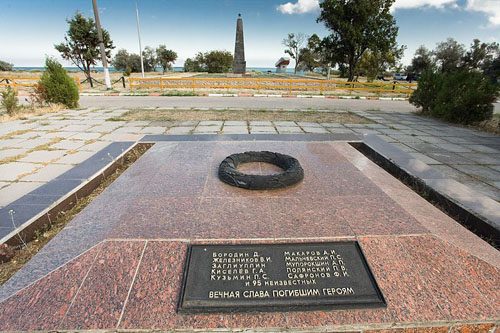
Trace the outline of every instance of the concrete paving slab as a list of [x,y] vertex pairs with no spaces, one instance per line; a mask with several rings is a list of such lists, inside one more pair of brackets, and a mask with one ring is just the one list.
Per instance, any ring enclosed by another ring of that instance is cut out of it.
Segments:
[[[96,153],[94,152],[96,151],[79,151],[77,152],[72,154],[68,154],[53,163],[62,164],[74,164],[72,165],[78,164],[84,161],[89,158]],[[107,143],[101,148],[103,148],[109,143]],[[81,147],[84,148],[86,147]]]
[[41,165],[31,163],[19,162],[13,162],[11,163],[0,164],[0,181],[16,181],[21,175],[25,174],[30,173],[41,167]]
[[223,125],[223,121],[200,121],[198,126],[218,126],[219,128]]
[[132,133],[136,134],[141,132],[142,128],[143,127],[131,126],[125,126],[120,128],[119,128],[112,131],[111,134],[116,133]]
[[322,127],[319,123],[313,122],[297,122],[298,125],[302,127]]
[[39,187],[45,183],[43,182],[27,182],[22,181],[18,182],[7,183],[10,185],[0,188],[0,206],[5,206],[14,201],[18,199]]
[[418,159],[423,162],[430,165],[438,164],[442,164],[441,162],[434,159],[424,154],[420,153],[410,152],[410,156],[411,155],[417,159]]
[[71,139],[77,140],[81,140],[85,141],[89,140],[93,140],[97,139],[103,135],[100,133],[85,132],[83,133],[78,133],[72,136],[71,135]]
[[49,163],[60,158],[66,154],[68,150],[54,150],[50,151],[44,150],[38,150],[40,151],[35,151],[28,154],[26,157],[19,159],[19,162],[42,163]]
[[106,141],[98,141],[85,145],[78,149],[80,151],[88,151],[95,152],[100,150],[109,145],[110,143]]
[[224,126],[221,133],[224,134],[248,134],[249,132],[248,127],[246,126]]
[[355,134],[354,131],[346,128],[328,128],[329,132],[333,134]]
[[56,132],[51,132],[44,135],[40,138],[50,139],[59,138],[66,138],[64,139],[70,138],[76,134],[76,132],[72,132],[54,131]]
[[500,172],[497,171],[492,169],[485,166],[477,165],[456,165],[455,168],[465,173],[480,179],[484,181],[500,181]]
[[303,131],[307,133],[314,133],[323,134],[330,133],[328,130],[322,127],[310,127],[302,126]]
[[173,127],[167,130],[166,133],[167,134],[180,135],[186,134],[190,134],[193,130],[194,132],[194,126],[190,126],[186,127]]
[[193,133],[201,134],[204,133],[216,133],[221,130],[221,126],[203,126],[199,125],[194,129]]
[[344,128],[343,124],[337,123],[320,123],[323,127],[330,128]]
[[0,160],[25,154],[28,150],[26,149],[4,149],[0,150]]
[[450,152],[460,153],[465,152],[469,152],[473,151],[469,148],[456,144],[446,144],[438,143],[434,145]]
[[304,133],[302,129],[300,127],[296,126],[280,126],[276,125],[276,128],[279,133]]
[[27,140],[25,139],[1,139],[0,142],[0,148],[23,148],[19,145],[23,142]]
[[199,121],[191,120],[187,121],[183,121],[178,123],[177,126],[180,127],[188,127],[192,126],[194,127],[198,125],[199,123]]
[[225,121],[224,124],[224,126],[247,126],[247,121]]
[[273,124],[271,121],[251,121],[249,122],[250,126],[271,126],[272,128]]
[[62,140],[55,144],[50,146],[50,148],[59,149],[72,150],[77,149],[83,146],[86,143],[82,140]]
[[298,125],[295,122],[291,121],[273,121],[273,122],[275,126],[286,127],[294,127]]
[[73,132],[81,132],[85,131],[91,127],[93,127],[90,125],[71,125],[64,127],[61,129],[62,131]]
[[23,177],[23,181],[27,181],[46,182],[50,181],[55,178],[74,167],[73,165],[67,164],[50,164],[38,170],[34,173],[25,177]]
[[125,125],[125,122],[107,122],[107,123],[100,125],[95,126],[90,128],[89,131],[94,132],[107,133],[112,131],[116,129]]
[[140,133],[149,134],[163,134],[166,130],[166,128],[164,127],[154,127],[150,126],[152,127],[144,127],[140,132]]

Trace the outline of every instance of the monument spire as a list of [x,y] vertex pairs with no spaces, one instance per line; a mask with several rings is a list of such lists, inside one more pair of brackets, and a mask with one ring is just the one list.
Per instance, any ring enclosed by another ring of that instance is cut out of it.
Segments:
[[233,65],[233,74],[246,74],[246,65],[244,49],[243,25],[241,14],[238,14],[237,24],[236,29],[236,34],[235,47]]

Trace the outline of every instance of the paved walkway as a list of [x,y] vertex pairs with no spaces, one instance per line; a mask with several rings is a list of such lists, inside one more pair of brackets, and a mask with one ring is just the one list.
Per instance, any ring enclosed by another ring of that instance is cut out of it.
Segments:
[[102,109],[89,108],[81,110],[71,110],[0,124],[0,207],[3,207],[70,169],[114,141],[135,141],[147,134],[244,134],[313,133],[335,133],[376,134],[385,140],[438,169],[450,177],[500,202],[500,137],[460,127],[453,126],[405,112],[400,113],[392,111],[351,111],[357,115],[373,120],[372,124],[308,123],[304,122],[260,121],[209,121],[161,122],[137,121],[127,122],[106,120],[121,115],[128,109]]

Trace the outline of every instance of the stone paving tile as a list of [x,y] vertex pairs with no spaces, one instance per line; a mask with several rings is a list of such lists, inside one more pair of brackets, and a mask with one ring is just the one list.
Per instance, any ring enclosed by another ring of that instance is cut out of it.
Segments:
[[298,125],[302,127],[322,127],[319,123],[313,122],[297,122]]
[[486,181],[500,181],[500,172],[497,171],[492,169],[485,166],[477,165],[456,165],[455,168],[467,174]]
[[59,149],[63,149],[72,150],[77,149],[83,146],[85,143],[84,141],[80,140],[75,141],[71,140],[63,140],[59,142],[50,146],[50,148]]
[[86,141],[89,140],[93,140],[97,139],[103,135],[100,133],[85,132],[83,133],[78,133],[72,136],[71,135],[71,139],[76,140],[82,140]]
[[61,130],[63,131],[72,132],[81,132],[85,131],[91,127],[91,125],[70,125],[65,127],[64,126]]
[[199,121],[191,120],[189,121],[183,121],[178,123],[177,126],[182,127],[190,127],[192,126],[193,128],[199,124]]
[[63,138],[67,139],[72,137],[72,136],[76,134],[76,132],[61,132],[57,131],[55,132],[51,132],[44,135],[40,138],[48,139],[50,140],[56,138]]
[[193,134],[200,134],[215,133],[219,132],[221,128],[221,126],[198,126],[194,129]]
[[13,163],[0,164],[0,181],[14,181],[18,179],[21,175],[25,174],[30,173],[41,167],[40,165],[29,163],[15,162],[11,162]]
[[29,139],[38,137],[44,134],[46,134],[46,132],[38,131],[31,131],[33,132],[29,132],[18,135],[11,136],[11,138],[16,139]]
[[271,126],[272,128],[273,124],[271,121],[270,121],[250,121],[250,126]]
[[448,144],[436,143],[435,146],[436,146],[450,152],[460,153],[465,152],[471,152],[471,149],[460,145],[454,144]]
[[188,127],[173,127],[166,131],[166,134],[178,135],[189,134],[193,131],[194,131],[195,126],[190,126]]
[[410,152],[410,156],[411,155],[417,159],[418,159],[423,162],[430,165],[438,164],[442,164],[442,163],[438,161],[433,159],[425,154]]
[[273,127],[271,127],[268,129],[265,128],[267,127],[255,127],[255,128],[250,130],[250,134],[278,134],[277,130]]
[[273,121],[274,125],[278,127],[278,126],[283,127],[288,127],[297,126],[297,124],[295,122],[291,121]]
[[89,130],[90,132],[94,132],[105,133],[110,132],[124,125],[126,123],[124,122],[109,122],[107,123],[102,125],[98,125],[90,128]]
[[67,171],[74,167],[73,165],[67,164],[50,164],[36,171],[37,172],[22,178],[24,181],[28,181],[47,182],[57,177]]
[[[62,164],[78,164],[89,158],[96,153],[94,152],[96,151],[79,151],[77,152],[72,154],[68,154],[53,163]],[[103,148],[109,143],[106,143],[102,148]]]
[[28,150],[26,149],[3,149],[1,150],[0,151],[0,160],[7,158],[25,154]]
[[248,128],[247,126],[226,126],[226,124],[223,128],[221,133],[224,134],[247,134],[249,133]]
[[[478,192],[490,197],[491,198],[497,201],[500,201],[500,182],[492,182],[493,186],[482,182],[475,181],[477,180],[473,180],[471,181],[464,181],[463,184]],[[494,184],[497,183],[496,187]]]
[[98,141],[86,145],[78,149],[81,151],[88,151],[95,152],[100,150],[110,144],[109,142],[103,141]]
[[20,162],[43,163],[49,163],[54,160],[56,160],[60,158],[66,154],[68,152],[65,150],[53,150],[49,151],[45,150],[38,150],[40,151],[35,151],[30,153],[25,157],[18,160]]
[[365,128],[356,128],[352,130],[356,133],[363,134],[380,134],[380,132],[378,130]]
[[344,128],[344,126],[342,124],[338,123],[321,123],[322,126],[328,128]]
[[247,126],[247,122],[245,121],[225,121],[224,124],[224,126]]
[[18,199],[39,187],[45,183],[41,182],[29,182],[19,181],[21,182],[9,183],[9,185],[0,189],[0,206],[5,206],[14,201]]
[[279,126],[277,125],[276,127],[279,133],[303,133],[303,131],[300,127],[296,126]]
[[0,148],[22,148],[20,146],[22,142],[26,141],[26,139],[4,139],[0,140]]
[[345,128],[328,128],[329,132],[333,134],[354,134],[356,133],[352,130]]
[[200,121],[198,126],[210,126],[221,127],[223,125],[223,121]]
[[478,152],[485,153],[500,154],[500,149],[496,149],[488,147],[489,146],[479,145],[463,145],[463,146],[471,149]]
[[328,130],[322,127],[308,127],[302,126],[302,129],[307,133],[314,133],[321,134],[330,133]]
[[462,153],[458,154],[460,155],[476,163],[476,164],[487,165],[495,165],[500,164],[500,152],[495,154],[491,154],[477,153],[473,152],[471,153]]
[[142,127],[132,126],[128,126],[127,124],[127,126],[116,129],[111,132],[111,134],[116,133],[140,133],[142,129]]
[[8,185],[12,184],[13,183],[7,182],[0,182],[0,189]]
[[144,127],[140,132],[140,133],[149,134],[163,134],[166,130],[166,128],[164,127]]

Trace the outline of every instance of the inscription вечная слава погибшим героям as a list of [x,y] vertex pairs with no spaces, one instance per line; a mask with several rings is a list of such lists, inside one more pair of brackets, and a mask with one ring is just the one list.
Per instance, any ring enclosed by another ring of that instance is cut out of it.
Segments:
[[369,307],[386,305],[356,241],[335,243],[290,244],[228,245],[195,245],[190,248],[186,275],[184,281],[184,288],[179,310],[197,312],[270,310],[304,308],[353,307]]

